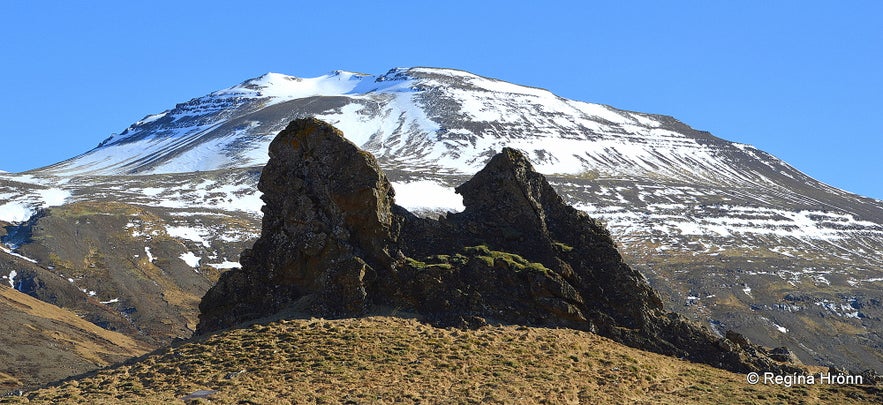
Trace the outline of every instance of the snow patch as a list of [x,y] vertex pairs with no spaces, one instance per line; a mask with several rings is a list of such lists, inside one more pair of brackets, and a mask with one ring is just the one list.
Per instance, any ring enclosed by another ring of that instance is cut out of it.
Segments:
[[24,202],[16,201],[10,201],[0,206],[0,221],[12,223],[18,223],[26,221],[33,216],[35,210],[33,205]]
[[39,263],[34,259],[32,259],[16,253],[2,245],[0,245],[0,251],[27,261],[33,263]]
[[166,111],[161,113],[149,115],[144,118],[136,123],[135,125],[142,125],[150,123],[155,121],[167,115],[169,111]]
[[17,272],[15,270],[11,270],[8,276],[4,276],[3,278],[8,280],[8,284],[9,283],[11,288],[15,288],[15,277],[17,276]]
[[399,183],[393,182],[392,185],[395,191],[395,203],[409,210],[420,209],[440,209],[452,212],[462,212],[465,208],[460,195],[455,192],[453,187],[448,187],[432,181],[426,180],[414,181],[416,182]]
[[199,228],[182,226],[167,226],[166,231],[169,236],[188,240],[199,243],[206,247],[210,247],[209,241],[206,238],[212,234],[209,231],[203,228]]
[[67,190],[56,188],[51,188],[49,189],[38,190],[37,193],[43,201],[43,205],[47,207],[56,206],[64,204],[67,199],[71,197],[71,192]]
[[225,260],[224,262],[220,263],[214,263],[208,264],[206,265],[217,269],[227,269],[238,268],[242,265],[238,262],[233,262]]
[[[33,190],[33,194],[19,195],[18,199],[8,201],[0,206],[0,221],[12,223],[20,223],[28,220],[41,208],[56,206],[64,204],[71,196],[71,191],[58,188],[48,188],[46,189]],[[16,181],[23,180],[18,177],[15,177]]]
[[201,258],[200,256],[197,256],[193,253],[188,251],[182,254],[178,257],[189,265],[188,266],[195,268],[198,268],[200,264]]
[[822,307],[835,314],[842,317],[859,319],[860,317],[859,311],[850,305],[844,303],[838,304],[825,299],[820,302],[816,302],[815,305]]
[[162,188],[151,187],[141,189],[141,193],[149,197],[154,197],[158,195],[162,192],[166,190]]

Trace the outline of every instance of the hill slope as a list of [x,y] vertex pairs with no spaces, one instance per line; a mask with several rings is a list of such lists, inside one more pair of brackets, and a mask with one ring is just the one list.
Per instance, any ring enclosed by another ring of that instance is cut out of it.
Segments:
[[152,348],[128,336],[103,329],[80,318],[76,314],[21,293],[7,286],[0,285],[0,364],[4,365],[0,373],[0,392],[28,386],[35,387],[49,381],[88,371],[122,361],[131,357],[143,354]]
[[804,385],[790,387],[746,384],[745,376],[625,347],[595,334],[571,330],[492,325],[477,330],[439,329],[410,319],[377,316],[357,319],[293,319],[227,331],[201,340],[158,351],[138,360],[31,393],[23,398],[0,398],[1,403],[40,403],[61,402],[98,403],[171,403],[184,398],[205,398],[218,403],[373,403],[382,402],[425,403],[704,403],[863,403],[883,400],[880,390],[856,386]]

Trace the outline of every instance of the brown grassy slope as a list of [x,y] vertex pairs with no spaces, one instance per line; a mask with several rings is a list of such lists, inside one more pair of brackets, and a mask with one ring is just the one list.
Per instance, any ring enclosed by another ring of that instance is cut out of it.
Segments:
[[38,300],[6,286],[0,285],[0,393],[25,386],[34,386],[118,362],[148,352],[151,348],[127,336],[106,330],[82,319],[72,312]]
[[182,403],[181,398],[200,390],[218,391],[208,398],[214,403],[418,403],[809,403],[852,403],[883,400],[878,390],[863,387],[797,386],[790,388],[746,384],[744,376],[626,347],[591,333],[562,329],[548,329],[513,326],[489,327],[471,331],[435,328],[413,320],[387,317],[334,320],[287,320],[219,333],[205,339],[158,351],[130,364],[100,371],[91,376],[30,393],[26,397],[0,399],[12,403]]

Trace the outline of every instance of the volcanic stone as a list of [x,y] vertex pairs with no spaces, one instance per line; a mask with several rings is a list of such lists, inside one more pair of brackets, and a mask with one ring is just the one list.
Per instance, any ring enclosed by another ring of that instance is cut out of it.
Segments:
[[373,157],[346,140],[341,132],[316,118],[293,121],[270,145],[270,159],[258,183],[265,203],[261,238],[240,256],[243,267],[226,272],[202,300],[198,335],[248,322],[295,307],[317,316],[336,317],[361,316],[377,305],[419,314],[425,321],[441,326],[476,327],[492,322],[589,330],[637,348],[682,357],[739,372],[767,370],[795,371],[800,369],[772,360],[766,350],[731,332],[723,339],[662,308],[662,302],[641,274],[625,264],[605,226],[566,204],[519,150],[506,148],[492,158],[483,170],[455,190],[463,197],[465,210],[435,219],[421,218],[394,204],[394,191]]

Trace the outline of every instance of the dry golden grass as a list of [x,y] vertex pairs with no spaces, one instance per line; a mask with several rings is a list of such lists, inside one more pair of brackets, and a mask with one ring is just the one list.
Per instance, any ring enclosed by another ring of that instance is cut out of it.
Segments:
[[287,320],[230,331],[159,351],[129,364],[102,370],[91,376],[34,392],[22,398],[5,398],[2,403],[181,403],[183,397],[201,390],[217,392],[196,402],[255,404],[274,403],[643,403],[651,404],[730,403],[854,403],[883,399],[878,390],[865,387],[797,386],[791,388],[746,384],[745,376],[629,348],[593,334],[571,330],[502,326],[470,331],[437,328],[409,319],[389,317],[374,317],[358,319],[330,320]]
[[103,329],[79,317],[75,313],[38,300],[6,286],[0,286],[0,368],[0,393],[25,385],[32,386],[115,363],[146,352],[152,348],[125,335]]
[[[136,341],[130,337],[103,329],[82,319],[72,312],[60,308],[36,299],[10,288],[0,288],[0,300],[6,305],[10,305],[27,314],[74,326],[80,329],[91,338],[91,347],[81,347],[76,350],[94,349],[92,353],[102,353],[105,349],[97,342],[111,342],[122,349],[132,352],[144,352],[147,348],[141,343]],[[59,331],[43,331],[49,334],[59,335]]]
[[17,387],[23,384],[19,379],[9,374],[0,371],[0,388],[5,387]]

